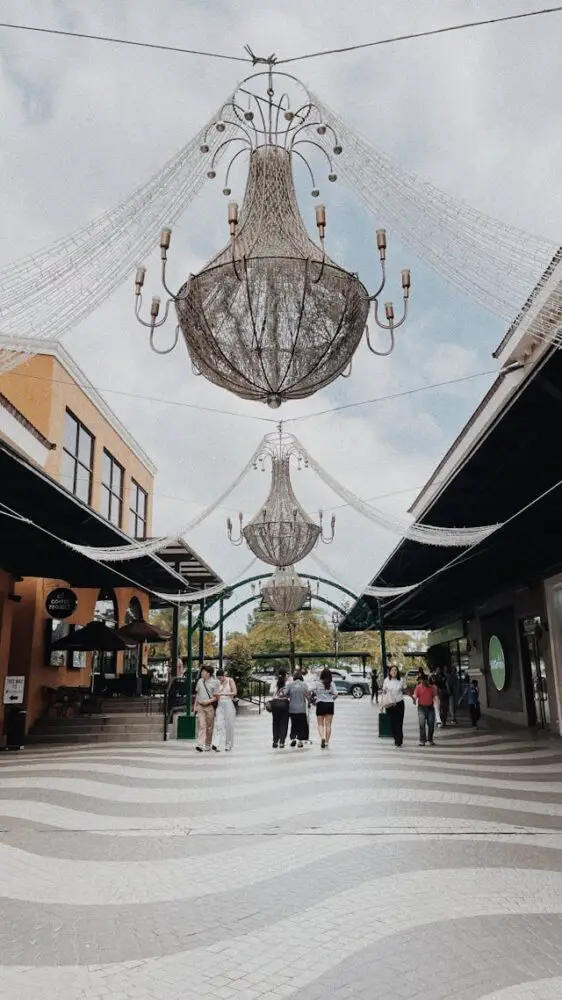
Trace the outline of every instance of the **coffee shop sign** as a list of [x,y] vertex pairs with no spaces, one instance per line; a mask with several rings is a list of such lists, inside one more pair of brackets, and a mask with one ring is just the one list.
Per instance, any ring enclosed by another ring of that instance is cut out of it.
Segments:
[[47,614],[56,619],[64,619],[69,617],[75,612],[77,605],[77,596],[70,588],[56,588],[49,593],[46,599],[45,605]]

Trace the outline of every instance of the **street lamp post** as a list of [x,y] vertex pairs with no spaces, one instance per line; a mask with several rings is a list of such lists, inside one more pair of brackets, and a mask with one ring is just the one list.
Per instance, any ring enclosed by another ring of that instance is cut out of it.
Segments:
[[334,647],[334,660],[335,668],[337,671],[339,664],[339,626],[342,619],[341,613],[337,611],[333,611],[332,614],[333,639]]
[[290,654],[291,676],[294,676],[296,667],[295,658],[295,645],[296,623],[294,620],[290,620],[287,625],[290,647]]

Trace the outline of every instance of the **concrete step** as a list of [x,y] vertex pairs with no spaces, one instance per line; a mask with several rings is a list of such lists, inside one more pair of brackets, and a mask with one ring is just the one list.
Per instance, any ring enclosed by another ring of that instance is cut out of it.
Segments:
[[133,743],[162,742],[163,738],[162,728],[157,731],[144,731],[140,733],[109,733],[101,731],[95,732],[72,732],[40,734],[38,733],[28,734],[25,741],[25,745],[61,747],[69,745],[85,745],[103,743],[113,744],[126,743]]
[[150,715],[125,712],[121,714],[114,713],[108,716],[79,716],[56,719],[46,719],[34,727],[26,739],[26,743],[51,743],[62,744],[66,741],[70,743],[103,741],[107,742],[138,741],[162,739],[163,727],[163,716],[158,714]]
[[149,714],[151,707],[153,711],[159,704],[161,700],[136,698],[114,698],[110,699],[103,699],[102,703],[103,715],[118,714],[137,714],[142,715]]

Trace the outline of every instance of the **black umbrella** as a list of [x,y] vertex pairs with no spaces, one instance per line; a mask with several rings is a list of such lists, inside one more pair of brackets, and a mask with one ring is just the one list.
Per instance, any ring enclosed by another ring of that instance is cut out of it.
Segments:
[[115,631],[102,622],[93,620],[82,627],[54,642],[51,647],[54,650],[99,651],[122,651],[135,643],[127,642]]

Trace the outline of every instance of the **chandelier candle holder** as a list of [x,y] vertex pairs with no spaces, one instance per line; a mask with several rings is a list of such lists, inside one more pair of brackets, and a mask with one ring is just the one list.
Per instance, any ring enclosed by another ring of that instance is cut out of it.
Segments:
[[311,597],[310,584],[305,584],[298,575],[293,566],[277,568],[272,576],[261,588],[261,595],[265,604],[273,611],[288,614],[300,610]]
[[[380,228],[376,235],[382,275],[378,290],[371,295],[356,275],[333,262],[325,252],[327,216],[325,205],[316,205],[317,245],[309,236],[299,210],[293,175],[295,162],[303,163],[312,183],[312,198],[321,196],[313,169],[303,150],[317,154],[327,163],[329,183],[338,180],[333,161],[344,150],[333,127],[326,123],[308,91],[294,76],[274,71],[271,63],[267,71],[256,73],[244,80],[206,132],[199,150],[208,160],[207,178],[215,179],[218,160],[226,150],[233,151],[224,178],[223,194],[230,199],[232,166],[246,153],[250,159],[243,203],[229,200],[227,213],[230,242],[197,274],[191,275],[175,294],[171,289],[166,273],[172,230],[163,228],[160,239],[162,283],[168,297],[161,315],[161,299],[153,296],[148,320],[141,317],[142,293],[147,269],[138,267],[135,278],[135,316],[149,330],[151,347],[161,355],[173,351],[182,333],[196,373],[243,398],[264,402],[276,409],[286,400],[306,398],[350,371],[352,358],[364,334],[370,350],[381,357],[392,353],[396,330],[406,321],[411,283],[409,270],[402,271],[403,314],[397,320],[392,302],[386,302],[382,319],[379,298],[386,284],[386,231]],[[179,324],[170,347],[156,348],[154,332],[165,323],[174,304]],[[373,347],[367,325],[372,310],[374,323],[389,334],[389,346],[382,351]],[[297,93],[292,98],[275,88],[288,86]],[[224,141],[212,147],[217,133],[226,135]]]
[[332,516],[330,533],[324,533],[323,514],[319,512],[319,523],[315,522],[304,510],[294,494],[290,473],[290,460],[296,460],[298,467],[308,464],[292,435],[283,433],[280,427],[278,433],[264,436],[263,448],[254,465],[265,471],[267,460],[271,461],[271,485],[266,502],[245,527],[243,523],[243,515],[239,513],[239,534],[235,536],[231,518],[227,520],[228,538],[237,547],[245,542],[255,556],[267,564],[279,567],[291,567],[305,558],[320,541],[330,545],[335,535],[335,516]]

